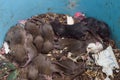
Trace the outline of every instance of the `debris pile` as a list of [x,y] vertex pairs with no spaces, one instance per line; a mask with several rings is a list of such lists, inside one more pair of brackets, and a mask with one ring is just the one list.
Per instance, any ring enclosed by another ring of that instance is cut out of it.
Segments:
[[[110,35],[109,26],[104,22],[91,17],[85,17],[85,15],[81,13],[77,13],[72,17],[68,15],[64,14],[49,13],[43,14],[42,14],[34,16],[26,20],[22,20],[17,24],[9,29],[6,35],[4,44],[0,51],[2,59],[0,60],[1,64],[0,66],[4,66],[3,65],[11,62],[11,65],[15,67],[10,68],[11,70],[2,71],[5,69],[2,69],[0,75],[0,79],[5,80],[17,80],[119,80],[120,73],[119,69],[120,61],[119,55],[120,57],[120,50],[115,47],[115,44],[113,40],[109,37]],[[5,75],[3,73],[4,71]],[[12,74],[12,79],[11,77]]]

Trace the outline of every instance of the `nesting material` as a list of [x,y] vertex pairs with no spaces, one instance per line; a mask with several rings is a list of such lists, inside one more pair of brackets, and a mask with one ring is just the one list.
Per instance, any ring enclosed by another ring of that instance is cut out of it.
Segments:
[[4,42],[3,45],[6,55],[7,54],[10,52],[9,46],[7,42]]
[[117,62],[116,58],[114,54],[111,46],[108,46],[107,49],[104,50],[97,54],[94,54],[95,59],[95,63],[98,65],[102,66],[102,70],[107,76],[105,80],[109,80],[108,76],[112,76],[113,78],[113,69],[117,68],[118,70],[119,68],[119,66]]
[[[120,60],[120,52],[115,46],[114,41],[110,42],[110,37],[109,28],[107,24],[94,18],[88,17],[87,17],[83,14],[81,12],[77,12],[74,16],[69,16],[66,14],[47,13],[34,16],[26,20],[20,20],[17,25],[11,28],[8,32],[5,39],[6,42],[4,43],[0,53],[0,62],[2,62],[2,59],[7,59],[17,67],[19,73],[11,74],[13,76],[9,76],[15,78],[17,79],[15,80],[95,80],[93,79],[100,80],[110,80],[109,76],[114,76],[114,80],[120,80],[119,78],[120,74],[119,68]],[[25,63],[26,62],[30,60],[31,58],[31,61],[26,66],[21,68]],[[114,69],[117,68],[118,72],[114,73]],[[107,74],[106,78],[103,73]],[[112,50],[112,48],[114,50],[114,54]],[[5,79],[1,79],[3,80],[7,80],[7,78]],[[110,44],[111,46],[108,45]],[[88,53],[89,55],[86,54]],[[15,75],[17,74],[18,76]]]
[[70,16],[67,15],[67,24],[69,25],[73,25],[74,23],[74,19]]

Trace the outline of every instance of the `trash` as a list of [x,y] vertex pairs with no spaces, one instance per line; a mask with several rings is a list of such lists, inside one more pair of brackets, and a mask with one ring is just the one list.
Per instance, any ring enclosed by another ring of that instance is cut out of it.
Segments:
[[119,66],[116,59],[111,46],[109,46],[104,50],[102,51],[97,54],[94,54],[95,59],[95,63],[98,65],[102,66],[104,68],[102,70],[107,76],[105,80],[109,80],[108,76],[109,77],[110,76],[114,77],[113,74],[113,69],[115,69],[115,68],[119,69]]
[[69,25],[73,25],[74,23],[74,19],[70,16],[67,15],[67,24]]
[[80,21],[84,19],[85,19],[85,14],[84,14],[80,12],[76,12],[74,15],[74,18]]
[[4,51],[5,49],[5,54],[8,54],[10,51],[9,46],[7,42],[4,42],[3,45]]
[[74,15],[75,19],[76,18],[80,17],[85,18],[85,14],[84,14],[80,12],[76,12]]

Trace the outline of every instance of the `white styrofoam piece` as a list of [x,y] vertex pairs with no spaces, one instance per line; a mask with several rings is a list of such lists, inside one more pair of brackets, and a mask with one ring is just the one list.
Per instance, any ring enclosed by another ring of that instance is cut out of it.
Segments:
[[69,25],[73,25],[74,23],[74,19],[70,16],[67,15],[67,24]]
[[7,55],[10,51],[9,46],[7,42],[5,42],[4,41],[3,46],[5,50],[5,52]]

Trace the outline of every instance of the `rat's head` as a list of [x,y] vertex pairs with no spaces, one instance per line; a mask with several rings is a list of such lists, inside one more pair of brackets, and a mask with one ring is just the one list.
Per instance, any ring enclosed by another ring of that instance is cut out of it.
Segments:
[[89,43],[86,49],[87,51],[87,53],[94,53],[94,51],[96,47],[95,43]]
[[89,43],[86,49],[87,51],[87,53],[99,53],[102,49],[103,51],[103,45],[99,42],[95,42],[97,43]]
[[51,25],[55,34],[58,36],[62,36],[65,32],[65,27],[60,23],[56,21],[55,22],[51,22]]

